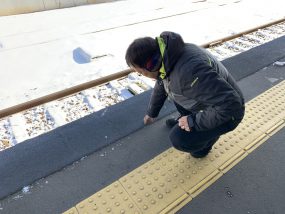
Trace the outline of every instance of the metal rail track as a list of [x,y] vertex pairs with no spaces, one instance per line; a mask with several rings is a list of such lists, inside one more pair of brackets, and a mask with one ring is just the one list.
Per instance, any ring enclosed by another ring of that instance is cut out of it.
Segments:
[[[131,69],[130,69],[96,80],[92,81],[52,94],[9,108],[0,111],[0,141],[0,151],[6,149],[31,138],[78,119],[92,113],[125,100],[152,88],[155,82],[136,73],[132,73]],[[247,31],[202,45],[206,48],[220,60],[230,57],[285,35],[285,19],[272,22]]]

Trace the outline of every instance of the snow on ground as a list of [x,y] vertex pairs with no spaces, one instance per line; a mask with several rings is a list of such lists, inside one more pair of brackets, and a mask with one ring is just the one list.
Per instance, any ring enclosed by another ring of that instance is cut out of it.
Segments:
[[[166,30],[178,32],[182,35],[185,41],[200,44],[233,34],[277,19],[284,18],[284,1],[276,0],[261,2],[257,0],[220,0],[194,1],[184,0],[161,0],[157,1],[143,0],[129,0],[95,5],[89,5],[72,8],[20,15],[0,17],[0,110],[17,104],[88,81],[126,69],[124,58],[125,51],[129,43],[135,38],[145,36],[158,36],[161,32]],[[90,62],[81,53],[82,49],[86,50],[94,56],[102,56]]]

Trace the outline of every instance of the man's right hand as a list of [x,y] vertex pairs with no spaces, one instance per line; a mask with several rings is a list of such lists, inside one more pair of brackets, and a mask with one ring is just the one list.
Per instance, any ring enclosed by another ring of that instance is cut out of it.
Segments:
[[144,124],[147,125],[148,125],[154,122],[155,118],[153,118],[147,115],[145,115],[144,120]]

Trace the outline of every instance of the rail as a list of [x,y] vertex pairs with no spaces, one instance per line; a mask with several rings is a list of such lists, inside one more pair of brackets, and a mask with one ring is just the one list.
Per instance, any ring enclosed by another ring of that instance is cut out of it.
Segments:
[[[104,84],[113,80],[122,78],[134,71],[132,69],[128,69],[103,77],[87,82],[68,88],[48,95],[44,96],[13,106],[0,110],[0,119],[4,118],[11,115],[24,111],[43,104],[63,98],[79,92],[84,90]],[[285,18],[283,18],[278,20],[270,22],[248,30],[229,36],[203,44],[201,47],[208,48],[225,42],[239,37],[243,35],[251,33],[258,30],[258,29],[262,29],[270,26],[284,22]]]

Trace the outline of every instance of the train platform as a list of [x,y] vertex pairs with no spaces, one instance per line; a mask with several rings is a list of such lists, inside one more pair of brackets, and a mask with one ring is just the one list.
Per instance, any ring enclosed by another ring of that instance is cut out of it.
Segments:
[[285,160],[284,156],[285,122],[285,67],[279,62],[285,62],[285,36],[222,61],[237,80],[245,96],[246,102],[246,115],[241,125],[235,130],[221,137],[211,153],[206,158],[198,159],[193,158],[188,154],[179,152],[172,147],[168,137],[169,130],[165,125],[165,120],[176,115],[174,107],[170,102],[166,103],[157,121],[152,125],[144,126],[142,121],[151,91],[146,92],[118,104],[99,111],[4,151],[0,154],[0,199],[0,213],[132,213],[214,213],[283,213],[285,196],[284,192]]

